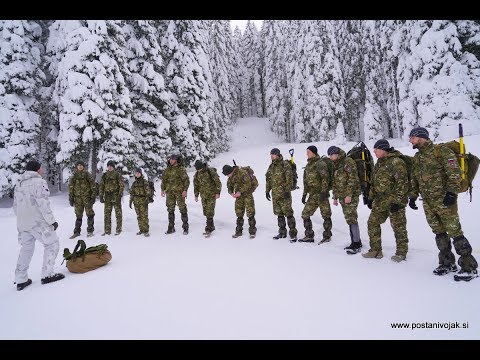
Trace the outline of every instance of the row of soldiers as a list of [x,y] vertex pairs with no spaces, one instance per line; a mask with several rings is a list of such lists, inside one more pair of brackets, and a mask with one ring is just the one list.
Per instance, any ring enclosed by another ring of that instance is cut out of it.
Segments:
[[[459,257],[460,272],[454,276],[456,280],[469,280],[478,276],[477,271],[478,264],[472,254],[472,248],[462,232],[458,214],[457,195],[460,190],[461,171],[452,150],[441,146],[440,157],[433,152],[434,145],[426,129],[419,126],[410,132],[410,142],[418,151],[414,156],[410,179],[406,164],[401,158],[402,153],[390,146],[388,140],[380,139],[374,144],[374,152],[378,160],[373,171],[367,205],[371,211],[368,221],[369,250],[361,255],[366,258],[379,259],[383,257],[381,238],[381,226],[389,217],[396,241],[396,253],[390,258],[397,263],[406,260],[408,249],[408,235],[406,227],[406,205],[417,211],[416,200],[421,194],[427,221],[434,233],[439,253],[439,266],[433,271],[436,276],[458,271],[453,253],[450,238]],[[293,177],[291,167],[286,164],[279,149],[275,148],[270,151],[271,163],[266,174],[266,199],[273,202],[273,213],[277,216],[279,232],[273,239],[287,238],[287,224],[290,242],[314,242],[314,232],[311,218],[318,208],[323,219],[323,235],[319,245],[328,242],[332,239],[332,226],[330,200],[331,190],[333,206],[340,204],[349,229],[351,243],[344,249],[349,254],[360,253],[362,246],[357,211],[361,191],[356,162],[337,146],[328,147],[327,154],[333,165],[333,171],[329,170],[327,163],[321,159],[315,146],[307,146],[307,163],[303,176],[302,216],[305,233],[304,238],[298,239],[291,194]],[[187,207],[185,201],[190,182],[185,167],[178,162],[180,156],[172,155],[164,172],[161,184],[161,196],[165,196],[169,222],[166,234],[175,232],[175,206],[180,209],[183,233],[187,235],[189,229]],[[224,165],[221,173],[228,177],[227,186],[228,192],[235,200],[236,226],[233,238],[243,235],[244,215],[247,214],[250,238],[254,238],[256,234],[255,205],[251,176],[246,169],[238,166]],[[214,222],[215,204],[220,195],[222,186],[216,170],[198,159],[195,163],[194,188],[195,202],[201,197],[206,224],[204,235],[209,236],[215,229]],[[70,181],[70,202],[75,208],[77,218],[73,237],[79,236],[84,207],[87,214],[88,234],[93,234],[93,211],[92,206],[95,201],[93,178],[84,169],[84,164],[78,163],[74,174]],[[115,208],[117,223],[116,235],[120,233],[122,226],[121,199],[123,192],[123,178],[114,168],[115,164],[110,160],[100,183],[100,201],[105,203],[105,235],[111,234],[111,210]],[[136,169],[135,180],[130,191],[130,206],[134,203],[140,230],[137,234],[149,236],[148,207],[151,191],[140,169]]]

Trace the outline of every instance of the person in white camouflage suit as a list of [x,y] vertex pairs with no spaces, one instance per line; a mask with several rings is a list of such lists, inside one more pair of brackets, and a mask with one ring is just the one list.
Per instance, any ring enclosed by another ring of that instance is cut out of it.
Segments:
[[46,182],[41,176],[43,171],[39,162],[35,160],[30,160],[26,166],[26,171],[19,178],[14,190],[14,199],[13,208],[17,218],[18,241],[21,246],[15,272],[15,282],[19,291],[31,284],[32,280],[28,278],[28,271],[35,247],[35,240],[41,242],[44,246],[44,250],[43,263],[41,275],[41,283],[45,284],[63,279],[64,275],[60,273],[54,273],[54,269],[55,261],[59,251],[59,239],[55,231],[58,225],[50,207],[49,196],[50,193]]

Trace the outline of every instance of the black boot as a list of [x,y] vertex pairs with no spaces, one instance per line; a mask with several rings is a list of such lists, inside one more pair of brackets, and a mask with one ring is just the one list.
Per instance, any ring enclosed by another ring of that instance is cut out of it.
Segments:
[[175,232],[174,223],[175,225],[175,213],[173,212],[169,212],[168,214],[168,218],[169,222],[167,232],[166,230],[165,234],[170,234]]
[[236,237],[242,236],[243,232],[243,228],[244,218],[242,217],[237,217],[235,233],[235,234],[231,236],[234,238],[238,238]]
[[186,212],[182,213],[181,214],[182,226],[183,230],[183,234],[186,235],[188,234],[189,227],[188,220],[188,213]]
[[273,236],[273,239],[277,240],[281,238],[286,238],[287,234],[285,217],[283,216],[278,216],[277,219],[279,230],[278,234],[275,236]]
[[256,227],[256,221],[254,216],[248,217],[249,229],[250,238],[254,238],[257,230]]
[[297,236],[298,232],[296,228],[296,222],[294,217],[293,215],[291,216],[287,216],[287,222],[289,229],[290,242],[292,243],[297,241]]
[[205,233],[204,231],[203,235],[209,235],[215,230],[214,221],[213,223],[213,218],[207,218],[206,222]]
[[300,242],[314,242],[314,234],[312,222],[310,218],[310,217],[304,219],[305,237],[301,239],[297,240]]
[[70,239],[72,239],[80,235],[81,231],[82,222],[82,218],[76,218],[74,232]]
[[87,236],[92,236],[94,231],[94,215],[87,217]]

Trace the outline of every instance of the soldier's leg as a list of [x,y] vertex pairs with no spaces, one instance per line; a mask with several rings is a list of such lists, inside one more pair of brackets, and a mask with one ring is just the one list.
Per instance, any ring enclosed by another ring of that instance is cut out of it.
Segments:
[[272,202],[274,214],[275,215],[277,216],[277,223],[279,228],[278,233],[281,237],[286,237],[287,232],[286,227],[286,223],[285,218],[282,207],[284,199],[280,198],[273,197]]
[[[207,220],[206,226],[205,229],[206,232],[211,232],[215,230],[214,224],[213,221],[215,211],[216,199],[212,197],[205,198],[204,207],[204,215],[206,216]],[[204,201],[202,197],[202,202]]]
[[83,201],[80,197],[75,203],[75,212],[76,218],[75,225],[73,233],[75,234],[79,234],[81,233],[82,219],[83,217],[84,205]]
[[319,199],[319,206],[322,218],[323,218],[323,225],[324,229],[323,234],[323,240],[329,240],[332,236],[332,221],[331,219],[332,213],[329,199],[328,199],[321,201]]
[[345,203],[343,198],[340,201],[342,208],[343,213],[346,221],[348,225],[354,224],[358,224],[358,218],[357,209],[359,201],[359,197],[352,197],[352,201],[348,204]]
[[145,201],[139,204],[139,230],[144,234],[149,232],[149,227],[148,206],[148,201]]
[[35,237],[32,233],[28,232],[18,232],[18,241],[21,246],[19,254],[15,271],[15,283],[20,284],[26,282],[28,279],[28,271],[35,247]]
[[390,221],[394,234],[396,241],[396,255],[406,256],[408,249],[408,236],[406,226],[406,211],[405,207],[401,207],[397,212],[390,214]]
[[313,196],[309,195],[307,202],[304,207],[303,211],[302,212],[302,218],[304,223],[305,233],[305,238],[313,239],[314,238],[314,234],[312,222],[310,218],[315,212],[317,209],[319,204],[317,203],[316,198],[317,197]]
[[54,275],[54,269],[55,261],[59,251],[59,239],[56,233],[53,229],[46,228],[42,230],[42,235],[38,239],[44,246],[43,262],[41,274],[42,279]]
[[104,229],[106,234],[111,234],[111,215],[113,207],[113,204],[111,198],[105,198],[104,207]]
[[[446,228],[438,215],[435,210],[437,210],[429,202],[424,199],[423,206],[427,222],[436,236],[435,237],[437,247],[439,250],[438,259],[439,257],[439,264],[442,265],[449,266],[455,263],[455,257],[451,249],[452,248],[450,239],[447,233]],[[438,208],[439,206],[435,207]]]
[[94,229],[94,218],[95,214],[93,208],[93,206],[90,200],[88,200],[85,204],[85,210],[87,217],[87,233],[93,233]]
[[114,208],[115,208],[116,224],[116,233],[120,233],[122,230],[122,224],[123,220],[122,215],[122,209],[121,200],[120,198],[116,198],[116,200],[113,204]]
[[382,251],[381,236],[381,225],[385,222],[389,215],[390,204],[385,204],[374,200],[373,204],[372,209],[367,222],[367,226],[369,239],[370,249],[374,251]]
[[249,234],[251,235],[255,235],[257,230],[256,226],[255,213],[255,206],[253,194],[248,194],[245,198],[245,203],[246,213],[248,218],[249,228]]
[[188,232],[189,228],[188,219],[187,207],[186,205],[185,198],[180,194],[176,195],[176,200],[181,214],[182,226],[184,232]]
[[235,234],[237,235],[241,235],[243,233],[243,229],[244,219],[243,217],[245,212],[245,202],[243,197],[239,197],[241,198],[236,198],[235,203],[235,212],[237,217]]
[[136,211],[137,218],[137,222],[139,229],[139,231],[143,233],[141,223],[141,211],[140,209],[141,205],[137,202],[133,202],[135,213]]
[[296,239],[297,235],[296,223],[295,219],[293,215],[294,214],[292,206],[292,197],[290,196],[289,198],[285,200],[282,204],[282,211],[285,216],[286,216],[289,229],[289,235],[291,239]]
[[170,193],[167,193],[166,198],[166,203],[168,215],[168,219],[169,221],[168,226],[167,233],[170,233],[174,231],[175,219],[175,203],[176,205],[175,195]]

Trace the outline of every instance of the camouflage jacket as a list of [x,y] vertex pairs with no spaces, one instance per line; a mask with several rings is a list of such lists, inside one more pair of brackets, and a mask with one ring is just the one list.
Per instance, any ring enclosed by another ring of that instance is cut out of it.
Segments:
[[321,160],[321,158],[317,153],[313,158],[309,158],[306,165],[303,176],[303,181],[304,187],[303,194],[317,194],[326,192],[329,193],[329,173],[327,164]]
[[415,155],[413,159],[412,172],[412,184],[411,197],[417,197],[419,193],[426,199],[438,199],[443,198],[446,192],[458,193],[460,191],[461,177],[461,169],[459,168],[455,153],[446,146],[439,146],[438,157],[434,153],[435,144],[429,140],[419,150]]
[[151,192],[148,180],[145,179],[143,175],[138,178],[136,178],[132,185],[130,189],[130,202],[137,203],[148,203],[149,201],[149,197],[152,195]]
[[268,193],[272,190],[272,196],[276,198],[283,197],[284,192],[290,192],[292,188],[293,184],[293,176],[291,166],[285,163],[282,154],[276,159],[272,161],[266,173],[266,192]]
[[205,169],[197,170],[193,178],[194,190],[194,196],[198,198],[199,194],[203,197],[212,196],[216,194],[220,194],[221,192],[222,185],[218,174],[216,168],[203,168]]
[[357,167],[354,159],[347,157],[345,151],[340,150],[339,158],[335,161],[333,161],[334,172],[333,179],[333,199],[343,199],[348,196],[352,197],[358,197],[361,193],[360,182],[358,176]]
[[395,150],[387,154],[386,157],[379,159],[375,165],[372,175],[372,180],[369,195],[369,199],[379,201],[386,204],[395,203],[401,205],[406,205],[408,200],[408,192],[409,188],[408,180],[407,167],[404,161],[398,157],[402,154],[399,151]]
[[93,177],[89,172],[85,170],[81,171],[75,170],[73,175],[70,177],[68,186],[69,190],[69,197],[88,199],[88,200],[96,196],[96,186],[95,181]]
[[118,171],[114,169],[114,170],[110,171],[106,171],[102,176],[99,188],[99,194],[101,197],[108,196],[114,196],[112,197],[118,196],[121,198],[123,195],[124,187],[125,185],[122,177]]
[[227,181],[227,185],[228,193],[231,194],[238,192],[240,192],[242,197],[244,195],[252,194],[251,189],[251,181],[247,171],[237,166],[234,166],[233,174],[229,177]]
[[161,189],[162,192],[170,193],[181,193],[188,190],[190,183],[188,175],[184,166],[178,164],[174,165],[168,164],[162,176]]

